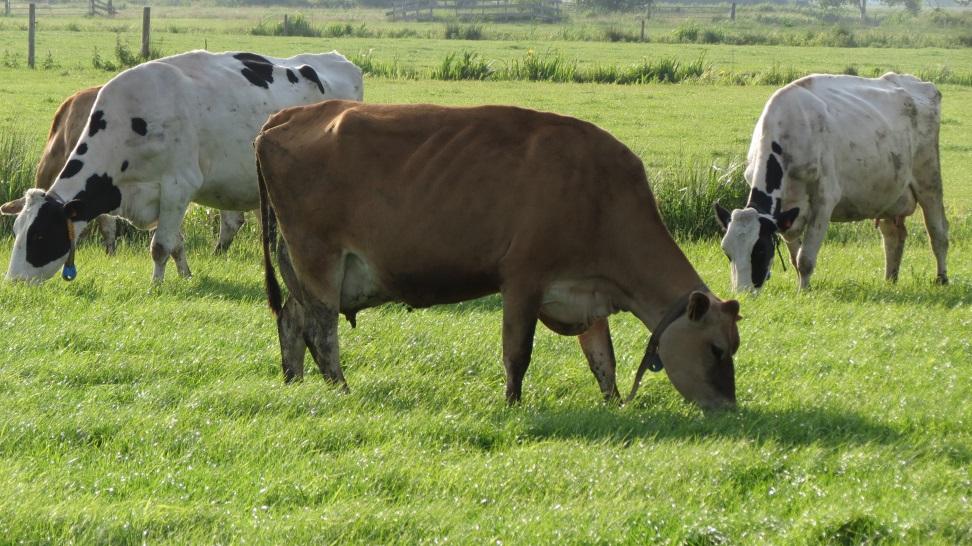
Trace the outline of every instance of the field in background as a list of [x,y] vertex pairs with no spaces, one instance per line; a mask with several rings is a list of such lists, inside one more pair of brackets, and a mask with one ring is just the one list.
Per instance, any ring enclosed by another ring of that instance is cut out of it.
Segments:
[[[740,412],[708,419],[682,402],[663,375],[648,376],[636,402],[624,408],[602,405],[577,343],[539,328],[522,407],[505,408],[498,298],[411,312],[394,305],[362,312],[357,330],[341,324],[342,361],[353,392],[344,396],[325,385],[308,358],[308,379],[300,385],[282,385],[275,331],[266,307],[253,217],[227,257],[211,257],[213,221],[198,207],[189,212],[187,231],[192,280],[178,279],[172,267],[165,285],[149,291],[151,263],[144,234],[123,241],[117,258],[106,258],[93,238],[78,252],[79,279],[33,287],[0,283],[0,492],[0,540],[52,543],[305,543],[390,543],[952,544],[972,542],[972,373],[972,259],[972,86],[943,85],[942,159],[952,231],[949,287],[933,287],[934,264],[919,216],[913,217],[899,285],[884,284],[880,236],[868,223],[837,227],[823,246],[812,292],[796,294],[794,272],[775,263],[773,277],[761,295],[742,297],[741,348],[736,360]],[[644,159],[667,219],[678,229],[686,252],[716,294],[728,295],[728,267],[715,239],[688,240],[708,217],[709,191],[722,182],[737,184],[755,119],[775,86],[698,83],[618,85],[507,81],[440,81],[367,77],[366,100],[378,102],[505,103],[556,111],[592,121],[612,132]],[[254,37],[249,30],[292,10],[159,8],[153,46],[168,55],[188,48],[247,49],[283,56],[306,50],[372,51],[373,58],[431,71],[448,54],[468,50],[499,64],[550,51],[586,67],[672,57],[691,63],[701,54],[718,68],[845,71],[846,67],[972,70],[972,48],[897,49],[747,46],[583,41],[625,21],[620,15],[585,18],[558,25],[482,25],[487,40],[446,40],[444,23],[390,23],[370,11],[351,11],[348,21],[387,33],[381,37]],[[37,63],[51,59],[49,68],[24,69],[25,34],[12,19],[0,19],[0,171],[26,156],[17,178],[25,183],[58,103],[78,88],[102,83],[114,74],[91,66],[96,47],[103,60],[115,61],[116,42],[138,49],[134,9],[115,20],[63,17],[45,21],[42,9]],[[648,336],[630,315],[611,320],[619,363],[619,388],[626,393]],[[673,12],[649,22],[650,36],[691,24],[717,24]],[[784,32],[817,32],[827,26],[804,21]],[[8,262],[11,240],[1,233],[0,266]],[[320,11],[308,14],[320,26],[337,13]],[[386,34],[411,28],[416,36],[393,38]],[[804,13],[763,13],[801,21]],[[876,30],[906,29],[906,20]]]

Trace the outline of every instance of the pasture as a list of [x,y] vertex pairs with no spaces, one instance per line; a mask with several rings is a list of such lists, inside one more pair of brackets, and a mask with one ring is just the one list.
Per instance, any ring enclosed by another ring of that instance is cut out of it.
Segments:
[[[774,275],[760,295],[742,295],[741,348],[736,359],[739,412],[708,417],[682,401],[663,374],[647,376],[636,401],[621,408],[603,403],[576,341],[539,329],[520,407],[504,405],[498,297],[413,312],[393,305],[362,312],[356,329],[340,324],[342,360],[352,393],[332,390],[316,372],[296,386],[282,384],[276,333],[264,296],[257,230],[252,217],[226,257],[210,256],[213,224],[199,208],[191,209],[187,229],[191,280],[170,274],[163,285],[149,290],[151,263],[144,233],[123,240],[116,257],[107,258],[92,237],[77,252],[78,280],[29,286],[0,283],[0,543],[389,543],[954,544],[972,541],[972,154],[972,86],[943,85],[942,161],[951,230],[950,286],[933,286],[934,264],[919,215],[912,218],[899,284],[885,284],[880,236],[870,223],[833,227],[822,249],[812,291],[795,293],[795,273],[774,263]],[[774,86],[691,83],[620,85],[509,81],[446,81],[366,77],[365,99],[378,102],[507,103],[561,112],[593,121],[615,134],[644,159],[657,192],[676,210],[691,200],[680,184],[691,169],[728,168],[743,160],[756,118]],[[258,12],[209,9],[196,19],[175,8],[170,23],[161,7],[155,44],[167,54],[202,46],[286,55],[305,50],[365,51],[423,69],[464,48],[500,60],[555,48],[584,64],[630,63],[670,55],[756,69],[780,64],[802,70],[843,71],[849,64],[916,71],[935,63],[968,70],[971,49],[900,49],[634,44],[557,40],[555,26],[496,25],[511,39],[459,42],[437,38],[307,38],[251,36]],[[81,87],[102,83],[113,74],[91,66],[94,49],[111,58],[117,40],[136,44],[137,24],[122,17],[110,23],[82,18],[53,19],[39,37],[39,63],[49,51],[55,66],[29,71],[21,59],[0,67],[0,131],[23,136],[33,147],[33,163],[59,101]],[[629,389],[649,334],[628,314],[611,319],[622,393]],[[680,237],[683,249],[716,294],[728,298],[728,266],[716,239]],[[0,50],[22,55],[26,32],[0,18]],[[12,241],[5,223],[0,238],[0,262],[6,267]],[[360,16],[375,28],[414,25],[382,23],[369,11]]]

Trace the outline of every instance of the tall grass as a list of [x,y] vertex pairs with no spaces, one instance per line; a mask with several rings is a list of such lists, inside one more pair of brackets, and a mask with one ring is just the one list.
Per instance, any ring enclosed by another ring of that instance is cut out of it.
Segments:
[[320,37],[322,34],[320,30],[312,25],[309,19],[301,14],[297,14],[288,17],[286,26],[282,20],[275,22],[267,20],[262,21],[257,25],[250,29],[250,34],[258,36],[291,36],[314,37]]
[[[784,85],[814,72],[792,66],[775,64],[764,69],[739,71],[719,68],[705,59],[704,55],[689,63],[670,56],[653,59],[644,58],[640,63],[625,65],[604,65],[580,66],[577,60],[552,51],[539,54],[530,49],[523,57],[507,60],[505,65],[494,69],[498,61],[485,59],[475,52],[463,50],[448,54],[439,65],[425,71],[402,65],[397,60],[389,64],[378,61],[371,53],[361,53],[351,58],[366,74],[390,78],[452,80],[542,81],[564,83],[593,83],[631,85],[635,84],[696,82],[707,84],[734,85]],[[932,83],[972,86],[972,70],[957,71],[945,65],[923,68],[915,75]],[[843,73],[872,77],[876,77],[894,69],[878,67],[861,70],[854,66],[846,66]]]
[[[34,174],[38,156],[37,146],[30,137],[30,133],[26,129],[19,127],[8,127],[0,131],[0,203],[4,203],[22,196],[27,189],[33,187],[34,181]],[[7,233],[12,229],[13,217],[9,216],[0,216],[0,233]]]
[[449,53],[439,67],[433,68],[430,75],[432,79],[441,80],[485,80],[490,78],[495,72],[490,61],[486,61],[480,57],[478,53],[467,51],[459,53]]
[[721,232],[715,221],[712,206],[717,202],[730,209],[739,208],[744,205],[749,188],[744,179],[745,161],[734,159],[722,164],[714,162],[706,163],[698,161],[670,165],[649,173],[653,192],[665,223],[673,234],[680,238],[695,239],[714,236]]

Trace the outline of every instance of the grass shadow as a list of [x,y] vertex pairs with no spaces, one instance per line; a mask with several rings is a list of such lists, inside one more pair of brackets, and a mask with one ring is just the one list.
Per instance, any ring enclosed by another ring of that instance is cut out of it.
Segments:
[[575,439],[628,443],[635,439],[683,439],[698,438],[747,439],[760,442],[770,440],[785,446],[820,444],[835,446],[849,444],[891,444],[899,441],[901,433],[887,426],[845,411],[835,411],[819,408],[785,409],[781,410],[745,409],[704,418],[692,418],[662,410],[649,413],[621,411],[604,408],[587,410],[573,409],[537,412],[528,419],[528,435],[538,439],[550,438]]
[[209,276],[205,274],[198,274],[193,277],[193,281],[187,288],[186,293],[196,297],[212,297],[240,301],[260,301],[265,300],[267,296],[263,284],[259,282],[255,282],[251,279],[233,280]]
[[873,283],[861,283],[844,280],[837,282],[814,285],[811,289],[841,302],[853,303],[900,304],[951,308],[972,304],[972,283],[965,279],[951,279],[950,284],[945,286],[935,285],[930,276],[927,281],[917,280],[902,281],[895,285],[888,284],[876,290]]

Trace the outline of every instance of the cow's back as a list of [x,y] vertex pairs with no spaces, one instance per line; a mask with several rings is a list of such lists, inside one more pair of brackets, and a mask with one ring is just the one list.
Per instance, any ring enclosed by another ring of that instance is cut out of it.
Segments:
[[316,264],[301,263],[302,257],[352,252],[360,256],[380,278],[390,297],[418,305],[457,300],[498,290],[507,272],[528,266],[535,274],[582,275],[616,256],[627,243],[617,237],[623,231],[655,238],[661,223],[640,160],[616,139],[593,125],[571,118],[510,107],[445,108],[427,105],[365,105],[334,101],[283,111],[269,120],[257,142],[258,157],[285,237],[294,253],[295,264],[309,277]]
[[914,178],[913,169],[933,149],[937,157],[938,100],[935,88],[909,76],[890,74],[881,78],[869,79],[849,76],[815,75],[802,78],[777,91],[768,102],[757,125],[749,155],[751,165],[758,171],[768,159],[773,141],[781,147],[785,174],[783,181],[781,209],[807,206],[807,195],[838,194],[840,202],[834,213],[836,219],[868,218],[895,204]]

